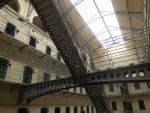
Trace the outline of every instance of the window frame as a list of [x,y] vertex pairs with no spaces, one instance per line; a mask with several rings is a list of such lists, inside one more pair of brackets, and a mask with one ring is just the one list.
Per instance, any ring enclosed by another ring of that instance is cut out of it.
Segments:
[[[31,84],[32,82],[32,76],[34,72],[33,68],[29,66],[25,65],[27,66],[24,66],[24,70],[23,75],[22,83],[27,84]],[[31,71],[31,75],[30,73],[25,73],[28,71]],[[25,79],[29,78],[28,79],[28,80]],[[29,70],[29,69],[30,69],[31,70]]]
[[[16,30],[17,29],[15,25],[9,22],[7,22],[5,27],[5,31],[4,32],[13,37],[15,36]],[[13,27],[14,27],[13,33],[12,31],[11,33],[7,31],[11,29],[7,29],[9,24],[10,25]]]
[[51,47],[50,46],[46,46],[46,54],[50,56],[51,56]]
[[30,35],[29,45],[32,47],[36,48],[36,47],[37,43],[36,45],[37,39],[35,37],[31,36]]

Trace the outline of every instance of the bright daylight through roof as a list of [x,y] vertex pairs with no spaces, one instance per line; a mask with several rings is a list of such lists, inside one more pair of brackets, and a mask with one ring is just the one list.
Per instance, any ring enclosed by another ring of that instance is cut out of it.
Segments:
[[111,0],[71,0],[72,4],[74,4],[77,10],[87,24],[103,46],[105,48],[106,48],[112,45],[112,44],[124,42],[122,36],[121,29],[120,31],[118,21],[117,19],[114,10]]

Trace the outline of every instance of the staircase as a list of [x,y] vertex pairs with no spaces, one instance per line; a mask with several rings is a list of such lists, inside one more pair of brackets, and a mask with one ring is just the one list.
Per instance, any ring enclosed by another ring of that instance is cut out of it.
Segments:
[[[64,61],[68,67],[69,70],[73,78],[74,82],[74,84],[84,84],[87,82],[86,78],[85,74],[86,76],[87,71],[83,63],[75,46],[71,39],[69,34],[63,22],[55,5],[53,0],[31,0],[31,2],[33,6],[37,12],[41,20],[45,26],[54,43],[61,55],[64,60]],[[106,101],[106,99],[98,86],[86,86],[85,88],[91,99],[96,109],[99,113],[102,112],[106,111],[106,113],[112,113],[111,109]],[[79,78],[81,79],[78,79]]]
[[12,0],[1,0],[0,3],[0,10],[2,8]]
[[97,108],[99,112],[100,113],[112,113],[111,108],[107,100],[103,91],[103,90],[100,85],[95,85],[91,86],[86,86],[85,88],[94,105],[96,109]]

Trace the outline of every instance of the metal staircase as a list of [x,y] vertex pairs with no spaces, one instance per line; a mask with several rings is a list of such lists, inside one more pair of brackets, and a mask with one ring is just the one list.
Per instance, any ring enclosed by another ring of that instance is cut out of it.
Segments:
[[107,100],[106,99],[105,95],[103,91],[103,90],[100,85],[95,85],[91,86],[86,86],[85,88],[94,105],[96,109],[97,108],[99,112],[100,113],[112,113],[111,108]]
[[12,0],[1,0],[0,3],[0,10],[2,8]]
[[[74,81],[74,84],[86,84],[87,81],[86,78],[87,71],[83,63],[75,46],[71,39],[69,34],[63,22],[53,1],[54,0],[31,0],[31,2],[33,6],[37,12],[40,18],[44,24],[48,32],[57,48],[69,69]],[[102,112],[107,111],[105,112],[110,113],[112,112],[110,107],[109,106],[106,101],[106,99],[98,86],[89,86],[84,88],[86,89],[86,90],[92,100],[92,101],[96,108],[99,113]],[[100,99],[97,99],[98,98]]]

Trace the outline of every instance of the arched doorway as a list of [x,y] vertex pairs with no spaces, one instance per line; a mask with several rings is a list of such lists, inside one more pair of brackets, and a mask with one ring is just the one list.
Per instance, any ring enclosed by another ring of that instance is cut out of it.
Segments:
[[76,105],[74,108],[74,113],[78,113],[78,109]]
[[70,113],[70,107],[66,107],[65,109],[65,113]]
[[60,113],[61,110],[60,107],[55,107],[55,113]]
[[92,105],[91,108],[92,113],[94,113],[94,107]]
[[47,107],[43,107],[42,109],[41,107],[41,112],[39,113],[48,113],[48,111],[49,111]]
[[46,28],[45,27],[38,16],[35,16],[33,19],[32,23],[39,28],[45,32],[46,32]]
[[86,109],[87,113],[89,113],[89,106],[86,106]]
[[26,108],[19,108],[17,111],[17,113],[28,113],[28,109]]

